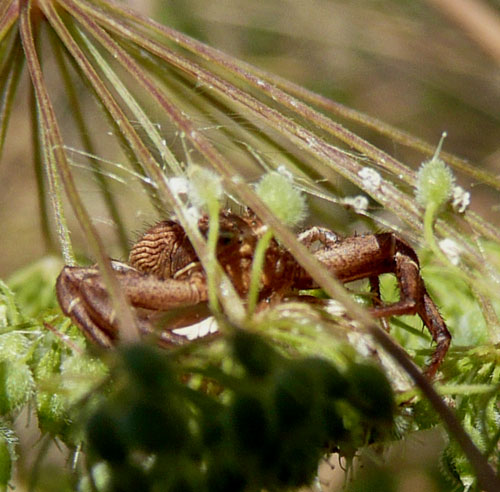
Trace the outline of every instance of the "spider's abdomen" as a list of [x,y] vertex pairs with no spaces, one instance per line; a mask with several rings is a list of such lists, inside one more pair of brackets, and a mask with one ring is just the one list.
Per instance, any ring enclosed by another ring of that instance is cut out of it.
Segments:
[[154,275],[161,279],[172,278],[180,271],[188,265],[198,260],[193,248],[183,229],[178,223],[171,221],[163,221],[158,223],[147,231],[137,243],[133,247],[129,256],[129,261],[130,265],[141,272]]

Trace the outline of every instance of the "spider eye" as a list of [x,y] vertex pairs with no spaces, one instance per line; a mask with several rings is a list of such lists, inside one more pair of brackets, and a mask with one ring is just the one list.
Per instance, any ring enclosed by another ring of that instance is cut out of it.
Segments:
[[219,238],[219,243],[222,245],[227,245],[231,243],[234,237],[234,233],[228,231],[224,231],[220,233]]

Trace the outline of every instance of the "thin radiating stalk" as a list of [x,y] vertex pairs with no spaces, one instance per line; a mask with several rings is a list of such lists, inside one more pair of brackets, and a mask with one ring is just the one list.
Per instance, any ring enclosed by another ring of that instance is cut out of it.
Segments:
[[175,175],[183,174],[183,170],[175,157],[165,144],[155,125],[136,101],[116,74],[83,32],[79,33],[83,43],[94,58],[98,66],[125,103],[133,113],[134,117],[139,123],[141,127],[156,147],[161,157],[163,162],[167,164],[171,172]]
[[42,237],[44,238],[45,245],[48,251],[56,251],[56,246],[54,241],[51,227],[49,221],[49,211],[47,205],[47,197],[51,195],[46,188],[44,177],[44,170],[42,150],[42,145],[40,138],[37,116],[36,100],[33,91],[31,91],[30,97],[31,131],[33,151],[33,162],[37,187],[37,193],[39,213]]
[[[49,175],[53,181],[59,172],[74,211],[84,231],[99,264],[101,273],[109,290],[119,324],[122,329],[122,340],[129,342],[138,338],[138,331],[135,324],[135,320],[115,277],[102,244],[93,227],[76,189],[63,148],[63,144],[59,129],[52,105],[47,91],[35,48],[30,16],[31,2],[27,2],[22,6],[20,20],[20,30],[29,70],[36,96],[41,126],[44,155]],[[53,188],[49,193],[54,194],[54,205],[63,249],[71,263],[73,256],[69,239],[67,235],[68,228],[64,224],[60,198],[56,198],[56,192]]]
[[[43,115],[41,118],[37,118],[38,123],[37,128],[38,134],[36,139],[41,141],[41,146],[43,158],[48,184],[48,191],[56,224],[57,231],[57,235],[63,258],[67,265],[74,265],[76,262],[69,234],[69,232],[62,203],[62,192],[60,184],[57,165],[56,158],[51,150],[53,146],[53,140],[50,135],[51,129],[46,125],[39,123],[44,121]],[[36,108],[39,115],[44,113],[45,109],[37,93],[36,98]],[[36,84],[32,83],[36,94]]]
[[[267,125],[271,125],[299,147],[317,159],[315,170],[329,179],[336,179],[338,173],[353,182],[385,207],[392,211],[416,229],[420,228],[418,215],[413,201],[407,200],[404,195],[388,182],[384,182],[384,193],[366,186],[364,181],[359,175],[362,168],[358,163],[348,157],[341,151],[323,140],[315,134],[268,106],[226,81],[155,42],[139,37],[138,33],[121,24],[111,23],[109,19],[93,9],[92,14],[96,16],[111,29],[133,42],[137,42],[147,50],[190,75],[196,80],[218,92],[218,94],[238,103],[255,117]],[[196,140],[204,138],[189,124],[189,130],[182,128],[187,138],[202,152]],[[134,73],[137,78],[152,95],[160,100],[161,96],[158,91],[144,83],[145,79],[135,68]],[[113,55],[117,53],[116,47],[111,47],[109,40],[101,35],[101,43],[109,45],[108,49]],[[128,61],[122,62],[129,70],[134,62],[122,54]],[[69,1],[64,5],[73,9],[72,14],[77,15],[73,2]],[[167,110],[168,104],[164,101],[162,105]],[[267,91],[267,86],[261,88]],[[119,62],[121,57],[116,57]]]
[[217,282],[218,284],[217,271],[217,246],[219,238],[219,232],[220,220],[219,216],[220,208],[219,204],[217,200],[211,200],[208,205],[209,223],[209,227],[207,241],[207,252],[209,256],[206,272],[207,278],[207,285],[209,305],[213,313],[218,313],[220,312],[217,294],[218,292]]
[[19,0],[9,1],[7,0],[0,4],[0,43],[3,42],[10,29],[18,19],[19,11]]
[[250,319],[255,312],[257,306],[260,284],[261,274],[265,260],[265,255],[268,247],[274,235],[272,230],[267,230],[257,243],[252,263],[250,287],[247,298],[247,315]]
[[[136,154],[138,161],[142,164],[153,181],[158,186],[159,196],[166,208],[171,206],[185,229],[190,233],[190,238],[196,251],[202,262],[208,263],[210,259],[206,251],[206,245],[198,230],[192,226],[184,211],[184,207],[178,201],[166,182],[164,173],[149,151],[114,98],[105,86],[97,73],[73,39],[50,3],[43,3],[46,16],[84,73],[108,111],[117,122],[122,133],[128,141],[132,150]],[[233,313],[234,318],[240,320],[243,316],[243,311],[240,300],[231,284],[225,279],[226,289],[225,295],[219,298],[229,314]],[[133,74],[136,75],[136,65],[124,54],[122,50],[105,36],[105,42],[112,45],[114,56],[118,58],[127,57],[128,67],[129,71],[135,67]],[[101,39],[104,35],[90,19],[86,18],[80,19],[96,37]]]
[[[102,6],[117,12],[121,16],[126,15],[131,22],[137,23],[162,35],[196,55],[223,68],[227,71],[257,88],[262,88],[261,80],[269,82],[267,89],[278,91],[269,93],[274,100],[282,102],[290,109],[295,110],[307,119],[306,114],[311,111],[310,107],[301,105],[300,99],[313,104],[337,115],[360,124],[390,138],[395,141],[429,155],[433,155],[436,147],[373,117],[364,114],[310,91],[303,87],[237,59],[228,54],[206,45],[188,36],[156,22],[124,6],[112,2],[108,2]],[[412,171],[391,156],[380,150],[335,122],[316,114],[314,119],[319,126],[365,155],[371,158],[378,164],[396,174],[401,174],[411,185]],[[477,180],[500,190],[500,179],[456,156],[444,152],[440,155],[446,162]],[[279,88],[298,98],[291,98],[286,94],[280,95]]]
[[[74,88],[74,84],[71,78],[63,56],[61,52],[60,46],[51,30],[51,45],[61,72],[62,77],[69,103],[72,109],[72,116],[74,119],[79,133],[82,139],[83,147],[88,154],[96,155],[96,149],[90,136],[91,132],[85,122],[79,100]],[[111,192],[105,176],[100,172],[98,167],[94,160],[90,160],[90,165],[104,199],[106,206],[115,226],[123,253],[127,253],[129,240],[114,197]]]
[[[106,8],[127,16],[129,20],[151,29],[193,53],[205,59],[222,67],[253,86],[264,92],[274,100],[295,111],[307,120],[347,143],[367,156],[371,156],[376,165],[380,166],[390,171],[400,179],[404,179],[412,186],[415,181],[415,173],[389,155],[365,141],[346,129],[294,98],[279,89],[280,85],[273,76],[267,83],[266,73],[250,65],[235,59],[230,56],[169,28],[159,24],[131,10],[110,2],[106,4]],[[456,167],[477,179],[499,189],[500,180],[486,172],[479,170],[465,161],[443,152],[442,157]],[[500,240],[500,233],[475,213],[466,210],[466,220],[475,228],[494,240]],[[407,212],[411,212],[410,202],[390,190],[388,201],[381,202],[376,196],[372,197],[386,207],[390,208],[390,203],[399,200],[404,209],[392,210],[398,215],[408,221],[409,217]],[[342,106],[318,95],[314,102],[330,103],[331,107],[340,111]],[[433,146],[414,139],[416,143],[414,148],[424,147],[425,151],[432,154],[434,150]],[[361,123],[365,117],[367,124],[371,122],[376,130],[377,120],[357,114]],[[344,117],[356,117],[356,112],[346,109]],[[437,230],[445,229],[445,224],[438,220],[436,226]],[[312,93],[305,91],[308,98],[312,98]],[[405,134],[400,131],[399,135],[402,139]],[[398,132],[393,135],[397,140]],[[408,141],[406,137],[406,143],[410,144],[412,140]],[[114,26],[123,25],[115,22]],[[289,83],[289,87],[294,88],[293,84]],[[113,28],[113,24],[108,27]],[[459,242],[464,242],[459,238]]]
[[[432,156],[435,151],[435,146],[378,119],[355,110],[318,94],[312,92],[305,88],[284,79],[278,76],[260,71],[260,75],[274,85],[307,102],[315,105],[341,117],[359,124],[389,138],[397,143],[419,151],[425,155]],[[500,190],[500,179],[476,166],[472,165],[465,160],[446,152],[441,152],[440,157],[447,163],[476,180],[487,184]],[[367,142],[362,139],[352,145],[357,150],[370,157],[378,163],[380,157],[385,158],[386,153],[380,155],[380,150],[375,148],[376,153],[371,153],[372,147],[366,147]],[[404,176],[412,177],[412,175],[404,172]],[[399,164],[394,170],[398,168]]]
[[15,43],[10,50],[4,61],[3,69],[0,73],[0,158],[2,154],[8,122],[16,92],[19,84],[19,80],[23,70],[24,64],[24,60],[21,47],[19,43]]

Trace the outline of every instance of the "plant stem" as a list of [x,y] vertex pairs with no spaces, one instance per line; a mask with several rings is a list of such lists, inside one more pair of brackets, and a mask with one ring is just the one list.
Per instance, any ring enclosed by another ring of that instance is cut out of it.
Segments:
[[439,247],[436,241],[433,230],[433,226],[437,211],[440,205],[435,202],[429,202],[426,207],[424,217],[424,237],[427,243],[433,252],[443,263],[448,264],[450,263]]
[[265,254],[273,235],[273,231],[269,228],[259,240],[256,247],[252,264],[250,288],[248,294],[248,300],[247,315],[250,319],[256,309],[259,291],[261,274],[265,258]]
[[220,221],[219,216],[220,206],[218,200],[214,199],[209,201],[208,205],[209,211],[209,226],[207,242],[207,250],[209,257],[206,263],[207,284],[209,305],[211,310],[215,313],[219,311],[219,304],[217,296],[218,289],[217,289],[216,266],[217,259],[216,254],[217,245],[219,233],[219,229]]
[[0,298],[2,298],[6,305],[7,310],[7,314],[10,319],[11,325],[18,325],[21,321],[21,317],[17,307],[15,303],[14,296],[12,292],[9,288],[4,282],[0,280]]

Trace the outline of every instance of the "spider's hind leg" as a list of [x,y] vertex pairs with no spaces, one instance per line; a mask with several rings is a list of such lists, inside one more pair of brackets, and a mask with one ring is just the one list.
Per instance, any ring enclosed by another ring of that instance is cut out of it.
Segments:
[[436,346],[425,372],[428,377],[432,379],[437,371],[447,352],[451,342],[451,335],[436,306],[427,292],[422,278],[415,252],[405,243],[400,240],[396,240],[396,250],[394,256],[394,270],[400,289],[400,300],[392,304],[373,308],[371,311],[373,316],[378,318],[408,314],[418,314],[429,331]]
[[[381,297],[380,288],[380,281],[378,276],[373,276],[369,278],[373,304],[375,308],[381,308],[384,304]],[[385,331],[388,332],[390,331],[390,327],[387,318],[383,317],[380,320],[382,326]]]

